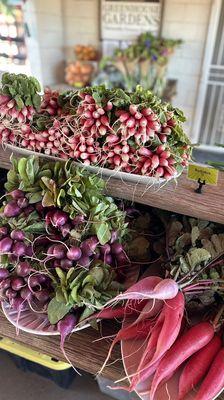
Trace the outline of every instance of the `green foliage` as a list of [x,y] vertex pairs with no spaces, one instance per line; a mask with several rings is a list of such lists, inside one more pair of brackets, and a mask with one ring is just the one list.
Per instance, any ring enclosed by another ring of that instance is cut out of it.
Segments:
[[89,234],[96,235],[102,245],[106,243],[110,240],[112,230],[117,230],[121,239],[125,235],[127,226],[125,222],[125,215],[116,205],[113,199],[104,195],[104,181],[96,175],[91,175],[83,169],[79,169],[72,161],[64,162],[48,162],[33,156],[26,158],[22,158],[18,160],[13,158],[13,168],[9,171],[7,183],[4,185],[7,191],[11,191],[18,188],[27,193],[27,197],[33,205],[41,200],[44,207],[56,206],[62,209],[69,214],[72,220],[76,215],[83,214],[86,218],[86,229],[81,230],[81,237],[85,237],[87,229]]
[[8,95],[16,101],[17,109],[21,109],[25,106],[33,106],[37,111],[40,107],[41,99],[40,93],[41,91],[41,87],[37,79],[33,77],[29,77],[24,74],[4,73],[2,76],[2,86],[0,89],[0,94]]
[[63,271],[57,267],[56,271],[58,276],[57,281],[55,284],[55,290],[56,296],[51,301],[48,306],[48,316],[51,323],[57,323],[65,315],[66,315],[71,308],[82,308],[82,313],[80,320],[87,314],[90,315],[96,311],[101,309],[108,300],[116,296],[121,288],[121,286],[114,280],[115,276],[113,271],[110,266],[107,265],[100,261],[98,261],[93,265],[89,271],[72,268],[67,272]]

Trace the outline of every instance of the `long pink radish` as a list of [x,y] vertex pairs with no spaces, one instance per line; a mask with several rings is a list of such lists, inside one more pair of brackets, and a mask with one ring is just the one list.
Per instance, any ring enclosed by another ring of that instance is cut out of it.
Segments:
[[221,347],[222,343],[220,337],[214,336],[212,340],[204,347],[190,358],[183,370],[180,377],[179,384],[179,400],[183,399],[186,395],[190,391],[195,388],[195,387],[206,374],[208,371],[210,366],[218,352]]
[[[139,376],[139,380],[132,383],[136,385],[141,381],[143,381],[150,376],[154,366],[164,355],[170,348],[174,343],[178,336],[181,328],[181,324],[184,312],[184,307],[185,303],[183,294],[180,291],[177,296],[173,299],[167,300],[163,307],[162,313],[160,315],[159,320],[163,314],[163,323],[160,327],[156,342],[154,351],[150,359],[148,354],[151,354],[151,345],[150,340],[144,352],[139,365],[138,370],[143,372]],[[152,327],[152,335],[154,329],[156,329]]]
[[181,328],[182,319],[184,314],[185,301],[184,296],[180,291],[174,299],[168,299],[164,305],[163,309],[164,315],[164,322],[161,331],[159,335],[157,344],[156,351],[152,359],[150,364],[154,363],[164,355],[170,348],[174,343],[178,336]]
[[224,348],[222,348],[218,353],[215,358],[208,372],[208,373],[203,381],[195,398],[195,400],[214,400],[224,389]]
[[170,279],[162,279],[158,277],[151,276],[143,279],[138,282],[132,286],[124,293],[120,294],[106,304],[107,305],[118,301],[132,299],[132,300],[155,299],[164,300],[174,298],[177,294],[179,290],[178,284],[174,280]]
[[153,400],[157,389],[160,383],[164,382],[167,378],[172,376],[172,375],[183,362],[203,347],[207,345],[214,336],[214,329],[212,325],[208,322],[203,322],[194,326],[187,331],[184,335],[180,337],[168,351],[162,359],[157,369],[152,382],[150,393],[150,399]]

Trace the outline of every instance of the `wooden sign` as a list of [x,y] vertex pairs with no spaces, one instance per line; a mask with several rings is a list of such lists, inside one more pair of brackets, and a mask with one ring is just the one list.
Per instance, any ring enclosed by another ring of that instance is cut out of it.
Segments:
[[160,1],[127,1],[105,0],[101,0],[101,40],[115,40],[122,41],[135,39],[137,35],[141,34],[143,32],[149,31],[155,34],[158,34],[160,28],[161,10],[161,5]]
[[188,179],[192,180],[197,181],[200,179],[201,181],[205,181],[205,184],[212,185],[217,185],[218,179],[218,170],[214,168],[210,167],[207,167],[203,165],[197,164],[189,164],[188,169],[188,176],[187,174]]

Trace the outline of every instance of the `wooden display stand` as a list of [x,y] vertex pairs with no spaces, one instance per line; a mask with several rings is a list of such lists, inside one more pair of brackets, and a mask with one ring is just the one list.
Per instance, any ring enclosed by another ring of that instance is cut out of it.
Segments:
[[[147,189],[145,185],[122,182],[118,179],[110,178],[106,183],[106,190],[109,195],[133,201],[166,210],[216,222],[224,224],[224,172],[220,172],[217,186],[204,186],[202,194],[195,193],[198,183],[188,180],[184,172],[177,182],[173,181],[160,187],[157,185]],[[104,362],[110,343],[109,341],[105,340],[93,343],[94,340],[99,339],[100,333],[91,328],[73,334],[65,344],[65,350],[67,355],[75,367],[96,374]],[[39,350],[49,355],[62,360],[64,359],[60,350],[59,341],[59,337],[44,337],[32,335],[22,332],[17,336],[14,328],[0,313],[0,336],[4,336],[28,345],[34,349]],[[116,363],[109,366],[103,371],[103,376],[114,381],[124,376],[119,346],[115,346],[111,360],[111,362],[120,358]],[[10,152],[0,149],[0,168],[10,169]],[[108,322],[103,324],[103,336],[111,335],[115,327],[115,322]]]

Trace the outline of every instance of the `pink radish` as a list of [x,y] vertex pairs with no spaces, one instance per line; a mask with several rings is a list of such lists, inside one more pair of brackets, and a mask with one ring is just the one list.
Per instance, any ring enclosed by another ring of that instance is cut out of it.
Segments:
[[[177,340],[171,348],[167,352],[160,362],[153,379],[150,392],[150,399],[153,400],[157,389],[160,383],[170,378],[180,365],[187,359],[203,347],[207,345],[214,336],[214,328],[209,322],[203,322],[196,325],[191,328]],[[199,396],[198,400],[201,400]]]
[[179,400],[183,399],[186,395],[190,391],[195,388],[195,387],[206,374],[208,371],[210,366],[216,355],[221,347],[222,343],[220,337],[214,336],[212,340],[204,347],[190,358],[183,370],[180,377],[179,384]]
[[200,387],[198,392],[195,397],[195,400],[214,400],[219,393],[220,395],[224,388],[224,348],[222,348],[218,353],[215,358],[207,374]]

